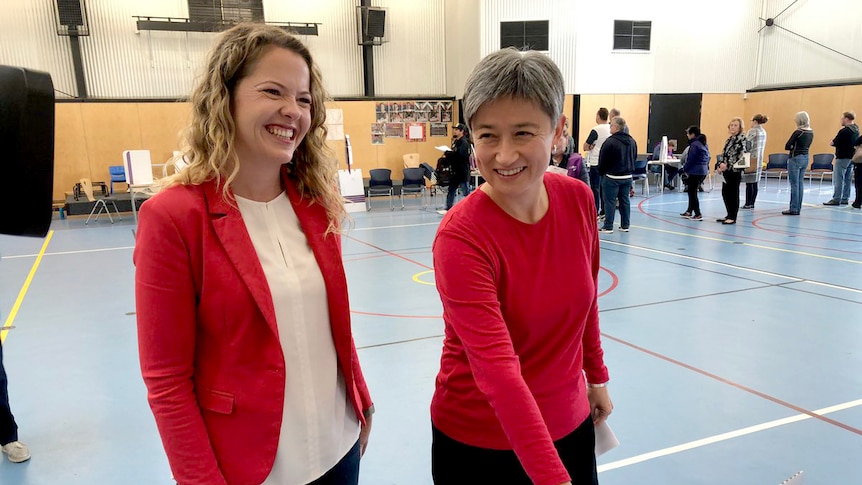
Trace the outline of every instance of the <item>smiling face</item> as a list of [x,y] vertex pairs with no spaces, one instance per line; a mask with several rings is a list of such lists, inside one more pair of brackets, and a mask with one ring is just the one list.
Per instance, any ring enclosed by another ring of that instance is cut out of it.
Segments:
[[274,46],[268,48],[250,68],[248,74],[237,83],[232,97],[232,113],[236,127],[235,150],[240,162],[240,170],[267,167],[278,170],[281,165],[290,161],[311,126],[312,97],[310,91],[310,72],[307,64],[301,56],[290,50]]
[[478,167],[488,187],[484,190],[494,199],[506,199],[508,203],[531,204],[538,200],[543,184],[542,180],[547,167],[554,141],[562,136],[564,121],[562,117],[553,124],[548,115],[534,102],[520,99],[502,98],[482,105],[471,120]]

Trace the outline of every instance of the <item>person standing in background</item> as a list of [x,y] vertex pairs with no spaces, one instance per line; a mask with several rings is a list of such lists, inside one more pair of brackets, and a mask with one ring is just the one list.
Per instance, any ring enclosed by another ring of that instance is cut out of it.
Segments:
[[835,158],[832,177],[833,181],[833,192],[832,199],[822,204],[828,206],[844,205],[848,204],[851,190],[851,178],[853,167],[851,160],[855,151],[856,142],[859,137],[859,128],[855,123],[855,112],[844,112],[840,121],[842,127],[830,144],[835,147]]
[[606,214],[603,225],[599,232],[604,233],[612,233],[615,212],[618,201],[620,216],[620,231],[629,233],[630,227],[630,192],[632,187],[634,164],[637,154],[637,145],[634,139],[625,132],[626,121],[620,117],[616,117],[611,120],[611,135],[602,147],[599,158],[599,171],[602,178],[602,192]]
[[710,156],[706,138],[698,126],[691,126],[685,131],[689,141],[689,145],[685,150],[682,158],[683,164],[681,171],[685,183],[688,197],[688,206],[686,211],[680,215],[685,218],[701,222],[702,216],[699,203],[698,188],[708,174]]
[[731,120],[728,126],[729,136],[725,144],[722,154],[722,160],[716,167],[718,172],[722,174],[724,181],[722,185],[722,196],[726,211],[726,216],[715,221],[726,225],[735,224],[739,208],[739,193],[742,174],[742,169],[733,168],[744,158],[745,146],[744,124],[741,118],[737,117]]
[[762,125],[768,122],[768,118],[766,115],[758,114],[752,118],[752,125],[746,136],[746,146],[747,150],[750,154],[750,164],[748,168],[744,169],[742,180],[746,185],[746,189],[745,202],[742,208],[747,210],[754,209],[762,171],[767,134]]
[[601,108],[597,111],[596,118],[597,125],[593,127],[584,144],[583,149],[588,152],[587,157],[587,165],[589,168],[589,183],[593,194],[599,220],[603,217],[605,213],[603,203],[601,196],[601,177],[598,171],[599,153],[604,142],[611,135],[608,121],[609,111],[605,108]]
[[[18,427],[11,410],[9,399],[7,376],[3,362],[3,345],[0,341],[0,446],[2,446],[2,453],[7,455],[10,462],[19,463],[29,460],[31,456],[28,448],[25,444],[18,441]],[[1,336],[4,331],[0,331]]]
[[799,111],[794,118],[797,128],[790,136],[784,148],[790,152],[790,158],[788,162],[788,178],[791,190],[789,209],[782,211],[782,215],[800,215],[804,192],[804,175],[809,163],[809,150],[814,138],[814,133],[810,125],[810,118],[808,113],[804,111]]

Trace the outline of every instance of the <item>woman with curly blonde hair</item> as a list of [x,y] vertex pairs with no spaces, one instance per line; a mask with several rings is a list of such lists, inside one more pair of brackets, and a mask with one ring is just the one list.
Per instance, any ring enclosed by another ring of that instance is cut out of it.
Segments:
[[192,484],[287,483],[349,485],[358,483],[359,458],[367,445],[373,406],[361,371],[351,333],[346,281],[341,259],[339,228],[345,211],[335,185],[336,162],[325,146],[325,92],[320,74],[306,46],[279,27],[243,23],[223,33],[209,56],[206,73],[191,97],[193,112],[184,157],[189,165],[163,181],[163,189],[141,207],[134,259],[136,266],[136,301],[141,368],[150,404],[175,478],[180,485]]

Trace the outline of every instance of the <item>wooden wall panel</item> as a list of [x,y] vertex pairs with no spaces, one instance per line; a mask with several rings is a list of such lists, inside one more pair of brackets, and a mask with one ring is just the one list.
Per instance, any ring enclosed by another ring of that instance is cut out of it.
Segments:
[[596,124],[596,114],[599,109],[603,107],[609,109],[613,108],[614,99],[614,95],[581,95],[580,101],[579,132],[579,146],[576,148],[583,154],[583,146],[591,130]]
[[[811,126],[814,130],[815,135],[810,151],[810,155],[822,153],[834,153],[834,148],[830,143],[841,128],[840,120],[844,111],[843,99],[845,87],[831,87],[823,88],[806,89],[802,91],[802,109],[809,113],[811,120]],[[812,161],[811,156],[808,161]]]
[[764,127],[767,133],[766,156],[772,153],[785,153],[784,144],[795,129],[794,114],[802,109],[802,90],[784,90],[753,93],[749,94],[745,105],[746,120],[750,120],[754,115],[759,113],[768,116],[769,120]]
[[179,150],[183,144],[181,137],[183,132],[190,122],[191,108],[190,103],[141,103],[137,105],[140,120],[141,142],[142,146],[151,151],[151,159],[154,164],[163,164],[173,156],[173,150]]
[[88,152],[84,132],[84,125],[81,113],[81,104],[62,103],[55,105],[55,120],[54,179],[53,200],[58,201],[65,200],[65,192],[72,192],[74,185],[83,177],[91,177]]
[[629,128],[630,135],[634,138],[637,144],[639,153],[647,153],[651,152],[651,148],[647,147],[647,142],[649,115],[649,94],[627,94],[625,95],[615,95],[613,103],[609,108],[615,107],[620,113],[621,117],[625,119]]
[[856,125],[862,123],[862,103],[862,85],[857,85],[855,86],[845,86],[843,94],[842,112],[845,111],[853,111],[856,116]]
[[749,121],[752,115],[746,115],[745,110],[746,106],[742,94],[734,93],[732,94],[704,94],[702,99],[701,118],[701,131],[706,135],[711,157],[715,161],[715,154],[720,154],[729,135],[728,124],[732,118],[739,117],[743,119],[746,131],[750,126]]
[[101,181],[108,182],[110,178],[108,167],[114,165],[122,165],[122,153],[126,150],[150,148],[143,145],[141,137],[141,125],[137,103],[83,103],[81,107],[90,168],[90,176],[93,181]]

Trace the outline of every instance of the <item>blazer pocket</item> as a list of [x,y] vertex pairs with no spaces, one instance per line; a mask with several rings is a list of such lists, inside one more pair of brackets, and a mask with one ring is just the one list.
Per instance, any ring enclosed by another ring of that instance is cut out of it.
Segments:
[[231,393],[207,389],[204,389],[198,396],[199,403],[202,408],[216,413],[225,414],[232,414],[234,406],[235,396]]

